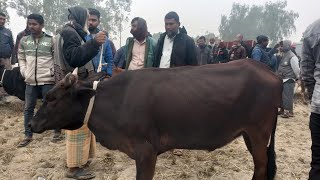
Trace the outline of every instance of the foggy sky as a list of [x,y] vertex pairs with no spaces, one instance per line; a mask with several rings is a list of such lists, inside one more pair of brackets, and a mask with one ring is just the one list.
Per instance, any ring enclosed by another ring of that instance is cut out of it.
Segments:
[[[164,30],[164,15],[170,11],[175,11],[179,14],[181,25],[185,26],[190,36],[204,35],[206,31],[212,32],[218,35],[218,28],[220,24],[220,19],[222,14],[229,15],[233,2],[238,2],[248,4],[254,4],[259,5],[264,4],[268,0],[224,0],[222,1],[212,0],[141,0],[133,0],[131,11],[129,16],[130,22],[133,17],[139,17],[146,19],[150,33],[163,32]],[[303,32],[307,26],[320,17],[320,13],[319,9],[320,5],[320,0],[288,0],[287,10],[293,10],[299,13],[299,17],[295,23],[297,30],[289,39],[296,41],[300,40]],[[14,10],[9,9],[11,20],[9,27],[13,32],[14,36],[25,28],[26,21],[22,18],[17,16]],[[131,24],[127,23],[123,26],[128,28],[122,33],[122,44],[123,46],[127,37],[131,36],[129,27]],[[115,40],[115,45],[119,48],[119,40]],[[276,2],[278,0],[271,0],[272,2]]]

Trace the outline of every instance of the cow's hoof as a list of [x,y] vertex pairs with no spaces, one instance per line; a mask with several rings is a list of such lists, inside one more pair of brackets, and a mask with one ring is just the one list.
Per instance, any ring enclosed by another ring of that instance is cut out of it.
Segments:
[[182,156],[183,154],[183,153],[182,149],[174,149],[173,152],[174,155],[178,156]]
[[88,172],[82,168],[78,168],[78,169],[72,172],[70,171],[67,172],[66,175],[67,178],[72,178],[78,180],[86,180],[95,178],[95,175],[89,172]]

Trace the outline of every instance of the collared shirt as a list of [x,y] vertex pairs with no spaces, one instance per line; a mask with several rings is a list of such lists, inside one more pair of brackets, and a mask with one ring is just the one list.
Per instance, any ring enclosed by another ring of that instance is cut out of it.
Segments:
[[168,35],[166,35],[164,41],[163,47],[162,54],[160,62],[160,66],[158,67],[163,68],[170,68],[171,56],[173,47],[174,37],[173,38],[169,38]]
[[134,42],[132,52],[132,59],[128,68],[128,70],[132,70],[141,69],[144,67],[145,54],[146,44],[146,39],[142,42],[140,43],[138,40],[134,39]]

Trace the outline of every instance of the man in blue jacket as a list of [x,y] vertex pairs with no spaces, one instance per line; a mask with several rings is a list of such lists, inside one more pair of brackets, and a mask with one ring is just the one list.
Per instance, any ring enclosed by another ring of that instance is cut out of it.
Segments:
[[267,36],[261,35],[257,37],[257,44],[254,48],[252,52],[252,59],[259,61],[269,66],[274,71],[276,71],[276,66],[277,68],[276,61],[276,57],[273,55],[277,52],[277,48],[281,45],[278,44],[272,49],[269,51],[267,51],[267,47],[269,43],[269,39]]
[[0,12],[0,65],[4,65],[6,69],[11,69],[11,64],[10,59],[14,46],[13,40],[12,33],[9,29],[5,28],[6,16],[4,13]]
[[[101,66],[102,65],[101,71],[105,71],[107,73],[107,77],[111,77],[112,75],[113,59],[112,50],[110,44],[108,40],[107,39],[103,46],[102,62]],[[90,33],[91,34],[86,37],[86,40],[90,40],[94,38],[95,34],[99,32],[98,26],[100,23],[100,12],[97,10],[92,8],[88,8],[89,12],[90,15],[88,19],[88,24]],[[94,66],[95,71],[97,72],[100,63],[101,49],[100,51],[92,60],[92,62]]]

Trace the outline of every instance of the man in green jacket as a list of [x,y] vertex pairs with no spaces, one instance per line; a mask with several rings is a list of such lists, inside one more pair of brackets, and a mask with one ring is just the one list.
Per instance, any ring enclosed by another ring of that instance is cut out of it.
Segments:
[[[25,98],[24,119],[25,135],[25,139],[19,143],[18,147],[23,147],[29,144],[32,140],[33,133],[28,125],[31,122],[38,97],[41,96],[44,98],[48,91],[52,88],[54,84],[53,57],[53,38],[42,31],[44,24],[44,20],[42,16],[38,14],[30,14],[27,18],[28,25],[31,35],[25,36],[21,39],[19,48],[18,53],[18,57],[20,68],[21,73],[25,80],[26,84]],[[54,141],[59,140],[62,138],[58,129],[55,132]]]
[[129,32],[133,35],[133,39],[132,37],[127,39],[125,48],[125,52],[126,70],[134,70],[148,67],[152,67],[154,60],[156,45],[156,43],[153,38],[148,36],[148,30],[146,21],[142,18],[139,17],[135,17],[131,22],[131,31]]

